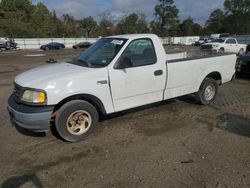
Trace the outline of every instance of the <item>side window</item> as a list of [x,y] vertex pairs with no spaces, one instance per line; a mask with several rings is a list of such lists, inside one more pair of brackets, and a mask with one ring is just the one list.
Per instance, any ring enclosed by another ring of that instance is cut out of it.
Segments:
[[225,42],[228,44],[236,44],[236,40],[234,39],[229,39]]
[[126,61],[127,63],[127,67],[132,67],[143,66],[148,65],[155,64],[157,60],[153,44],[151,40],[149,39],[138,39],[133,41],[132,41],[129,45],[125,50],[121,56],[120,61]]

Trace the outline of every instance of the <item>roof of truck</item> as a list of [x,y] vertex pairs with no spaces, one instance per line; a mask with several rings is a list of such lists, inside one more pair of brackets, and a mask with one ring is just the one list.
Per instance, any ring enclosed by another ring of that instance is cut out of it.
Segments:
[[133,39],[142,38],[146,38],[151,37],[149,38],[156,37],[158,36],[154,34],[146,33],[148,34],[131,34],[117,35],[106,37],[109,38],[123,38],[133,40]]

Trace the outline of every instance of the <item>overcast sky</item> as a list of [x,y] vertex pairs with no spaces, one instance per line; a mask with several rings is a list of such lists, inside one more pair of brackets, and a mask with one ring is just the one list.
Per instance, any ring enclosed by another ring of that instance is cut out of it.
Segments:
[[[140,13],[144,13],[147,17],[148,21],[153,19],[154,6],[158,3],[158,0],[33,0],[34,4],[40,1],[47,5],[50,10],[55,9],[58,14],[61,15],[65,13],[71,14],[77,18],[82,18],[90,16],[95,17],[93,18],[98,19],[100,14],[103,12],[108,11],[112,12],[114,15],[119,16],[133,12]],[[194,19],[194,21],[199,23],[203,25],[209,16],[212,11],[218,8],[223,8],[224,0],[175,0],[175,4],[180,11],[179,15],[181,20],[182,20],[190,16]]]

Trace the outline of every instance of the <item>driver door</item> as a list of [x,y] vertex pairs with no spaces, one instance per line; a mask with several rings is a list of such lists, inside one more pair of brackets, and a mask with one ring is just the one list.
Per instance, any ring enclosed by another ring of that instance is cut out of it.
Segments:
[[236,51],[237,47],[237,44],[235,39],[228,39],[226,42],[227,46],[226,44],[226,52],[236,52],[237,50]]
[[132,41],[124,51],[118,61],[115,65],[109,72],[110,76],[110,84],[115,112],[128,109],[160,101],[163,99],[163,91],[165,87],[166,77],[166,71],[165,62],[159,62],[162,60],[158,60],[156,55],[153,43],[151,39],[145,38],[147,39],[139,39]]

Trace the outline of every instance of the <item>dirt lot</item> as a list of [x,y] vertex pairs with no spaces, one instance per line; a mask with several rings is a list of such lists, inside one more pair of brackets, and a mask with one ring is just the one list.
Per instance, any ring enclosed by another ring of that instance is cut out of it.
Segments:
[[[72,58],[81,51],[64,50],[50,52],[32,51],[4,52],[0,53],[0,136],[1,140],[0,145],[0,187],[6,188],[21,187],[132,187],[209,188],[246,188],[250,186],[250,77],[239,79],[220,87],[219,95],[215,103],[210,106],[202,106],[195,104],[192,96],[178,98],[159,104],[119,114],[108,118],[101,123],[94,135],[85,141],[73,144],[62,141],[49,132],[46,134],[33,134],[11,127],[6,108],[7,100],[13,88],[12,84],[15,76],[19,73],[42,64],[49,58],[55,58],[59,61]],[[170,50],[183,50],[179,47],[175,47]]]

